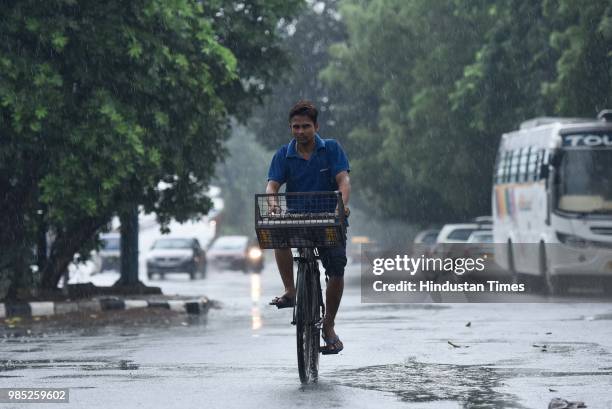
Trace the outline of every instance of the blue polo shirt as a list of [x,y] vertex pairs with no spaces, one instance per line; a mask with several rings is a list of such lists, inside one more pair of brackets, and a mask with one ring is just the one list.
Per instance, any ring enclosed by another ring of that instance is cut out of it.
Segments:
[[316,133],[315,138],[315,150],[308,160],[301,157],[297,152],[295,138],[288,144],[281,147],[275,154],[270,165],[268,176],[268,180],[273,180],[281,184],[286,183],[286,192],[336,191],[338,187],[335,179],[336,175],[342,171],[350,172],[348,158],[339,143],[333,139],[323,139]]

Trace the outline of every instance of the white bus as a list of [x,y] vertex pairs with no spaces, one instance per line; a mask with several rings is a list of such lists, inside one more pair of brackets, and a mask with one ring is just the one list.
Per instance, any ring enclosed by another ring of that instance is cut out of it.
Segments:
[[492,203],[494,242],[498,243],[495,254],[496,262],[511,273],[516,280],[528,281],[533,289],[538,287],[552,294],[566,292],[570,278],[585,278],[611,289],[612,273],[612,111],[602,111],[597,119],[555,118],[537,118],[522,123],[519,130],[502,135],[494,172]]

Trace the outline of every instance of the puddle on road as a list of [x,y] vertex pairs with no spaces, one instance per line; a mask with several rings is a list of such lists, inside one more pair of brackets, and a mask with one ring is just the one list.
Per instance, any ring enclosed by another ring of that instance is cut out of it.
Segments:
[[514,395],[497,392],[493,389],[502,386],[503,376],[491,368],[480,366],[463,366],[419,363],[414,360],[410,360],[402,364],[381,365],[337,372],[334,373],[335,380],[345,386],[376,390],[393,393],[399,396],[402,400],[412,402],[428,402],[448,400],[462,402],[465,407],[476,408],[480,407],[513,408],[521,409],[524,407],[516,403],[517,399]]
[[10,350],[7,352],[14,353],[25,353],[40,352],[44,351],[43,348],[35,347],[36,348],[22,349],[18,349]]
[[389,311],[412,310],[445,310],[453,308],[449,305],[433,304],[429,304],[425,303],[421,304],[395,303],[397,304],[361,304],[353,306],[342,306],[343,312],[350,311],[361,311],[365,310],[370,311]]
[[12,360],[10,359],[0,360],[0,373],[14,370],[31,369],[72,369],[88,371],[123,370],[139,370],[139,365],[130,360],[120,360],[116,361],[100,358],[102,359],[77,360],[79,359],[43,359],[21,360]]
[[515,395],[498,391],[504,386],[504,380],[522,377],[594,376],[610,376],[612,372],[607,371],[593,372],[557,372],[518,368],[497,368],[490,366],[453,365],[421,363],[413,359],[400,364],[382,365],[336,371],[332,375],[336,383],[345,386],[391,393],[398,395],[403,401],[417,403],[444,401],[458,401],[464,408],[485,408],[524,409]]
[[606,313],[602,314],[598,314],[593,316],[584,316],[580,318],[583,320],[591,321],[608,320],[612,320],[612,313]]

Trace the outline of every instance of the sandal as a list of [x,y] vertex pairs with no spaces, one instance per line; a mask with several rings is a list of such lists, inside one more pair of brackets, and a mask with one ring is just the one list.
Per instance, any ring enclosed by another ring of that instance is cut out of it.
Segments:
[[344,347],[342,342],[337,335],[333,338],[328,338],[323,335],[321,336],[326,344],[325,346],[320,347],[320,352],[324,355],[337,354],[342,351]]
[[283,295],[279,297],[275,297],[269,304],[270,305],[274,305],[279,309],[295,307],[295,297],[290,299],[287,295]]

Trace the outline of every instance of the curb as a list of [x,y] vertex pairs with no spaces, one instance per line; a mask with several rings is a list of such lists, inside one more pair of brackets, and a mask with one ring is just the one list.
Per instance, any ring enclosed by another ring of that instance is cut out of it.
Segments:
[[161,308],[189,314],[206,314],[211,306],[211,302],[206,298],[191,300],[160,300],[122,299],[114,297],[106,297],[104,298],[71,302],[28,302],[12,304],[0,304],[0,318],[48,316],[79,312],[119,311],[131,309]]

